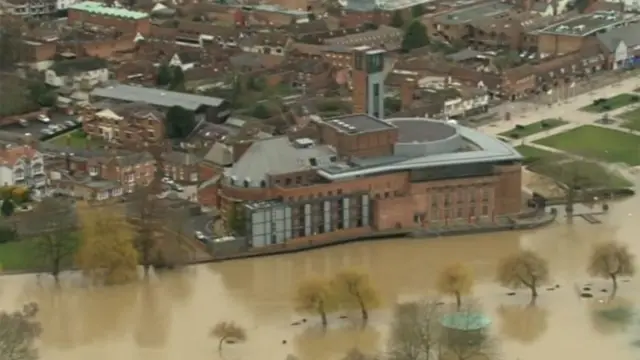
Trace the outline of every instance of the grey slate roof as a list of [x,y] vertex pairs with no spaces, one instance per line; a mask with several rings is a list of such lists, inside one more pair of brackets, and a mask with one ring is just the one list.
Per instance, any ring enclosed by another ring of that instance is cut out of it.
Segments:
[[207,161],[217,165],[224,166],[230,166],[233,162],[233,156],[231,148],[223,143],[219,142],[216,142],[207,153],[204,157],[204,161]]
[[232,167],[225,172],[225,179],[235,176],[239,183],[248,179],[251,187],[261,187],[261,180],[267,180],[267,175],[273,175],[290,173],[307,170],[316,167],[311,165],[310,159],[315,158],[318,166],[327,165],[331,163],[330,158],[336,154],[330,147],[323,145],[318,145],[307,148],[298,148],[294,147],[286,136],[255,141],[252,145]]
[[597,34],[596,37],[610,52],[614,52],[621,41],[624,42],[627,47],[632,47],[640,44],[640,22],[626,26],[612,29],[607,32]]
[[142,102],[157,106],[165,107],[180,106],[188,110],[194,111],[203,106],[219,107],[225,100],[220,98],[189,94],[159,89],[119,84],[114,84],[107,87],[94,89],[91,93],[92,98],[95,96],[103,98],[129,102]]

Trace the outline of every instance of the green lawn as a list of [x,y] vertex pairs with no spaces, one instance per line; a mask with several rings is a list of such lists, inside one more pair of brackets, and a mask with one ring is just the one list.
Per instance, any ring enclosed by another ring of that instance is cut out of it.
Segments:
[[105,143],[98,139],[92,139],[88,138],[86,134],[82,130],[78,129],[54,138],[50,139],[49,142],[62,146],[67,146],[71,148],[87,148],[88,144],[92,148],[101,148]]
[[640,108],[638,108],[625,112],[617,117],[622,118],[624,121],[620,126],[633,130],[640,131]]
[[609,111],[617,109],[631,104],[636,103],[640,100],[639,96],[636,94],[630,94],[624,93],[612,97],[605,100],[597,105],[591,104],[580,109],[580,110],[595,113],[600,113]]
[[551,119],[546,119],[527,125],[515,128],[497,135],[502,136],[509,138],[516,138],[514,139],[522,138],[550,129],[566,124],[567,122],[561,119],[549,118]]
[[526,164],[542,159],[554,159],[563,155],[558,154],[531,146],[527,145],[521,145],[514,148],[524,157],[524,163]]
[[[23,240],[12,242],[8,242],[0,245],[0,273],[4,270],[39,270],[45,267],[45,265],[35,254],[37,249],[33,238],[28,238]],[[79,239],[77,233],[68,233],[69,239],[75,241],[74,246],[76,248],[79,244]],[[73,265],[73,257],[70,257],[62,264],[63,268],[71,268]]]
[[554,148],[581,156],[593,158],[613,163],[618,162],[623,162],[631,166],[640,165],[640,136],[611,129],[590,125],[584,125],[559,134],[548,137],[535,141],[538,144]]
[[11,242],[3,244],[0,244],[0,262],[2,270],[21,270],[38,267],[38,261],[34,260],[32,242],[28,241],[19,241],[15,242]]
[[609,188],[628,188],[633,186],[633,184],[620,175],[610,171],[601,165],[595,162],[580,160],[562,160],[554,162],[538,162],[531,164],[528,168],[529,170],[546,176],[566,185],[578,186],[586,189]]

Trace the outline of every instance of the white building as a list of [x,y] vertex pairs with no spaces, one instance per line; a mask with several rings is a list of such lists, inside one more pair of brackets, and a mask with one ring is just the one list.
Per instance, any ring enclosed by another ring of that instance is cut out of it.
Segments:
[[3,8],[10,14],[25,17],[39,17],[49,15],[56,11],[56,0],[0,0],[0,14]]
[[44,158],[42,154],[30,146],[19,146],[5,145],[0,151],[0,186],[23,186],[33,189],[35,195],[39,195],[47,186],[47,178],[44,167]]
[[45,71],[45,83],[51,86],[58,87],[65,86],[71,88],[81,88],[86,90],[102,84],[109,80],[109,73],[106,61],[98,58],[81,58],[79,59],[64,60],[54,63],[50,68]]

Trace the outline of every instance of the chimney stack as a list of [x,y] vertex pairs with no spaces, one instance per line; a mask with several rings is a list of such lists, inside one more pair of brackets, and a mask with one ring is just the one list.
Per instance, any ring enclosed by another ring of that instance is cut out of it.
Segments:
[[414,100],[414,95],[416,87],[416,82],[414,78],[405,78],[401,85],[400,91],[401,109],[403,111],[409,109]]

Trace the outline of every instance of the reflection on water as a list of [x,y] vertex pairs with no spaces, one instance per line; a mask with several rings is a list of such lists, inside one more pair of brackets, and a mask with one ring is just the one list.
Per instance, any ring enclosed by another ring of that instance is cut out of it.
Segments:
[[603,299],[592,301],[588,309],[595,329],[602,334],[608,335],[626,331],[632,325],[635,315],[634,304],[630,301],[621,297],[617,297],[611,301]]
[[365,328],[354,324],[343,326],[325,331],[320,327],[309,327],[294,337],[294,347],[296,355],[305,360],[321,360],[344,357],[350,350],[357,349],[365,353],[374,351],[380,348],[381,334],[374,326],[369,326]]
[[499,306],[497,312],[500,316],[500,320],[501,326],[500,333],[511,339],[525,343],[530,343],[535,341],[541,337],[547,329],[548,323],[548,311],[539,305],[520,305],[511,304]]
[[[106,288],[83,287],[74,281],[64,279],[61,290],[39,281],[32,275],[0,277],[0,307],[13,309],[30,300],[39,301],[44,331],[42,339],[42,357],[48,360],[110,360],[114,359],[157,360],[187,358],[191,360],[218,359],[215,342],[208,337],[209,329],[218,321],[234,321],[247,328],[248,342],[225,347],[225,360],[246,359],[284,360],[289,353],[304,359],[338,359],[355,346],[367,353],[377,351],[385,345],[390,306],[395,303],[433,294],[436,271],[452,263],[462,262],[472,268],[477,281],[473,295],[493,319],[493,330],[501,340],[505,358],[527,360],[554,358],[566,353],[584,360],[611,358],[618,360],[634,360],[630,324],[611,319],[606,310],[627,302],[630,308],[637,306],[637,296],[633,296],[640,288],[638,281],[622,282],[617,300],[606,302],[608,294],[600,290],[611,286],[605,282],[594,284],[594,298],[582,299],[576,290],[591,282],[586,275],[585,267],[593,243],[614,239],[628,243],[633,252],[640,255],[640,243],[634,241],[640,228],[640,213],[635,215],[633,209],[640,208],[640,196],[613,206],[602,225],[590,225],[579,219],[568,225],[562,219],[554,226],[529,232],[430,239],[400,239],[354,244],[289,255],[197,266],[180,271],[158,274],[148,281],[130,285]],[[344,267],[357,267],[367,270],[380,293],[383,307],[372,313],[371,326],[363,330],[340,318],[341,313],[331,315],[333,328],[322,334],[313,326],[318,322],[313,318],[301,325],[291,326],[302,317],[293,313],[291,299],[297,283],[309,276],[330,276]],[[526,307],[529,294],[521,290],[513,297],[494,283],[495,267],[498,260],[521,248],[534,249],[549,261],[553,283],[561,286],[553,291],[542,288],[537,308]]]

